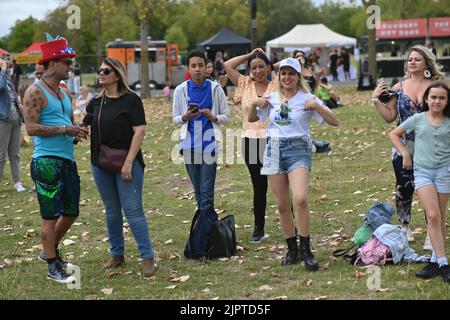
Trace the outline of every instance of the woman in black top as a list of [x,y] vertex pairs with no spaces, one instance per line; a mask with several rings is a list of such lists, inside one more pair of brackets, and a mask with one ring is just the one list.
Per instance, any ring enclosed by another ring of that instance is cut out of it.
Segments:
[[318,82],[316,77],[314,73],[310,70],[305,53],[304,52],[299,50],[295,50],[293,56],[296,59],[300,62],[301,66],[301,72],[302,76],[305,80],[310,88],[312,93],[314,94],[315,89],[317,88]]
[[[142,205],[142,195],[144,168],[142,153],[140,149],[145,133],[145,113],[141,99],[129,89],[125,68],[117,58],[106,58],[99,69],[97,70],[99,83],[103,89],[97,97],[91,100],[86,109],[88,114],[93,121],[91,127],[91,159],[93,176],[105,208],[110,247],[109,252],[111,256],[104,266],[106,268],[118,267],[124,263],[124,244],[122,210],[126,216],[143,261],[143,276],[153,276],[158,267],[154,264],[154,255],[147,224]],[[114,149],[128,149],[128,154],[120,172],[109,171],[101,168],[98,161],[101,144]]]

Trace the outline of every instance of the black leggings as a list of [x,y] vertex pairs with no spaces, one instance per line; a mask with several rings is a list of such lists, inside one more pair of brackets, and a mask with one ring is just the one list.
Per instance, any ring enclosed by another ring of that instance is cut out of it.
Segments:
[[263,229],[265,225],[265,213],[267,198],[268,181],[267,176],[260,174],[265,147],[267,142],[266,138],[259,139],[255,138],[249,138],[245,137],[243,140],[242,147],[243,156],[251,177],[253,189],[253,191],[254,224],[258,229]]

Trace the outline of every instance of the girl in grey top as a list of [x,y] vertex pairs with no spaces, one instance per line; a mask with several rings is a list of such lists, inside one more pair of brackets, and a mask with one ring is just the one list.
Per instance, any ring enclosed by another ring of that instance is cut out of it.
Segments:
[[430,263],[417,273],[417,277],[426,279],[441,275],[445,282],[450,282],[450,268],[445,252],[445,243],[446,227],[445,220],[450,192],[450,107],[449,103],[450,89],[444,82],[437,82],[430,85],[426,90],[424,96],[424,112],[414,115],[392,131],[389,136],[393,144],[403,158],[403,168],[410,171],[413,167],[410,154],[401,141],[401,137],[408,132],[414,131],[415,135],[414,166],[414,180],[417,193],[426,213],[428,224],[427,229],[431,240],[433,251]]

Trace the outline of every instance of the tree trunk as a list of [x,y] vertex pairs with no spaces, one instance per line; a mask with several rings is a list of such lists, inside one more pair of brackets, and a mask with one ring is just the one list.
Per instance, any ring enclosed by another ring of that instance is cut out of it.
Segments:
[[[378,74],[376,58],[376,30],[377,29],[373,28],[372,29],[368,29],[368,64],[369,74],[372,75],[375,80],[378,78]],[[376,4],[376,0],[369,0],[368,2],[368,6],[374,5]]]
[[140,17],[140,26],[141,48],[141,99],[149,98],[151,95],[149,85],[149,72],[148,39],[148,24],[147,15],[145,14]]
[[103,51],[102,30],[102,14],[99,0],[97,0],[96,3],[96,32],[96,52],[97,66],[101,66],[103,59],[102,49]]
[[251,45],[252,47],[251,48],[252,50],[256,48],[256,40],[257,20],[257,1],[255,0],[251,0]]

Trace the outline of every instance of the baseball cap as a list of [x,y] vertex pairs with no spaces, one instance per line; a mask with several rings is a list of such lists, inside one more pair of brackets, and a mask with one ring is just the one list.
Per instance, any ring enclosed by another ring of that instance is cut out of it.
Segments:
[[284,67],[289,67],[293,69],[298,73],[301,73],[301,66],[298,60],[294,58],[287,58],[281,61],[279,67],[280,69]]

